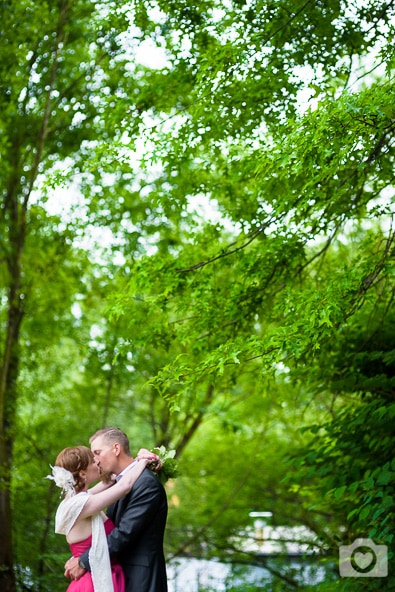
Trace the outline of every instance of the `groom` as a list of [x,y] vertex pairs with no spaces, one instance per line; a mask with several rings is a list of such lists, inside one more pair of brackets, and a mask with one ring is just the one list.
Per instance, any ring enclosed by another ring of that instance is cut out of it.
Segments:
[[[116,527],[107,537],[110,556],[118,559],[124,571],[126,583],[126,592],[167,592],[167,580],[163,546],[163,541],[168,509],[166,493],[160,481],[150,470],[146,469],[138,479],[130,492],[108,508],[107,514]],[[117,481],[132,465],[135,460],[131,457],[128,437],[119,428],[109,427],[98,430],[90,439],[91,449],[97,463],[102,471],[115,474]],[[66,578],[79,579],[89,567],[88,550],[78,558],[72,558],[66,563],[65,570]]]

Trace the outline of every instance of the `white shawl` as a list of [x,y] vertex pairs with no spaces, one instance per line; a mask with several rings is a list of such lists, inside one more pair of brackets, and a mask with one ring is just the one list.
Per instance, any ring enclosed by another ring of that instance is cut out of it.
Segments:
[[[89,553],[89,560],[93,584],[95,592],[114,592],[111,569],[109,554],[103,519],[100,512],[92,516],[92,544]],[[67,536],[81,512],[89,496],[89,492],[82,492],[76,495],[68,496],[61,502],[58,508],[55,519],[55,532]]]

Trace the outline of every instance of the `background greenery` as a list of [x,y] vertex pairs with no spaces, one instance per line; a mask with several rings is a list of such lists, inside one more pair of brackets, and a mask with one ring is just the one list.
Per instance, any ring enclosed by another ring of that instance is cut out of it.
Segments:
[[[253,536],[251,511],[271,511],[273,526],[306,525],[322,561],[334,567],[317,590],[392,590],[394,511],[394,226],[394,5],[393,1],[239,0],[96,2],[89,0],[18,1],[1,3],[0,117],[1,187],[0,248],[0,377],[0,579],[3,592],[64,590],[63,563],[68,554],[66,542],[52,531],[59,495],[44,478],[60,448],[86,441],[102,425],[118,425],[128,433],[134,449],[164,445],[177,450],[182,476],[167,484],[170,508],[166,542],[167,558],[201,557],[254,566],[266,561],[241,544]],[[337,578],[338,545],[350,543],[359,535],[388,546],[390,570],[388,578]],[[273,590],[302,589],[285,564],[273,569]]]

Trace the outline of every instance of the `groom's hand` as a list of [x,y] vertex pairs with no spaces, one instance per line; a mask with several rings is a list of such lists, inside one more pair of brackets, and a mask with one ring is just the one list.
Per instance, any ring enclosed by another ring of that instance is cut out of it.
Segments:
[[73,557],[67,561],[65,565],[65,571],[64,573],[65,577],[73,580],[77,580],[81,578],[87,570],[79,566],[78,557]]

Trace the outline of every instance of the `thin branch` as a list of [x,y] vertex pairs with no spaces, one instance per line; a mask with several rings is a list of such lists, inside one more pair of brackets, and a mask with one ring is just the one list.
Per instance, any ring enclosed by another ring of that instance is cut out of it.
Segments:
[[202,421],[204,417],[205,413],[205,408],[213,399],[214,390],[214,386],[211,382],[208,386],[206,396],[204,401],[202,405],[200,405],[200,410],[195,416],[190,426],[184,431],[180,442],[176,445],[177,455],[178,457],[182,452],[182,451],[195,433]]
[[[179,273],[183,273],[192,271],[196,270],[216,261],[234,254],[242,250],[254,241],[256,237],[260,235],[269,224],[270,223],[266,223],[251,234],[246,242],[239,246],[235,248],[228,250],[229,246],[222,252],[218,255],[212,257],[206,260],[196,264],[188,268],[179,269],[175,270]],[[231,244],[236,244],[235,242]]]

